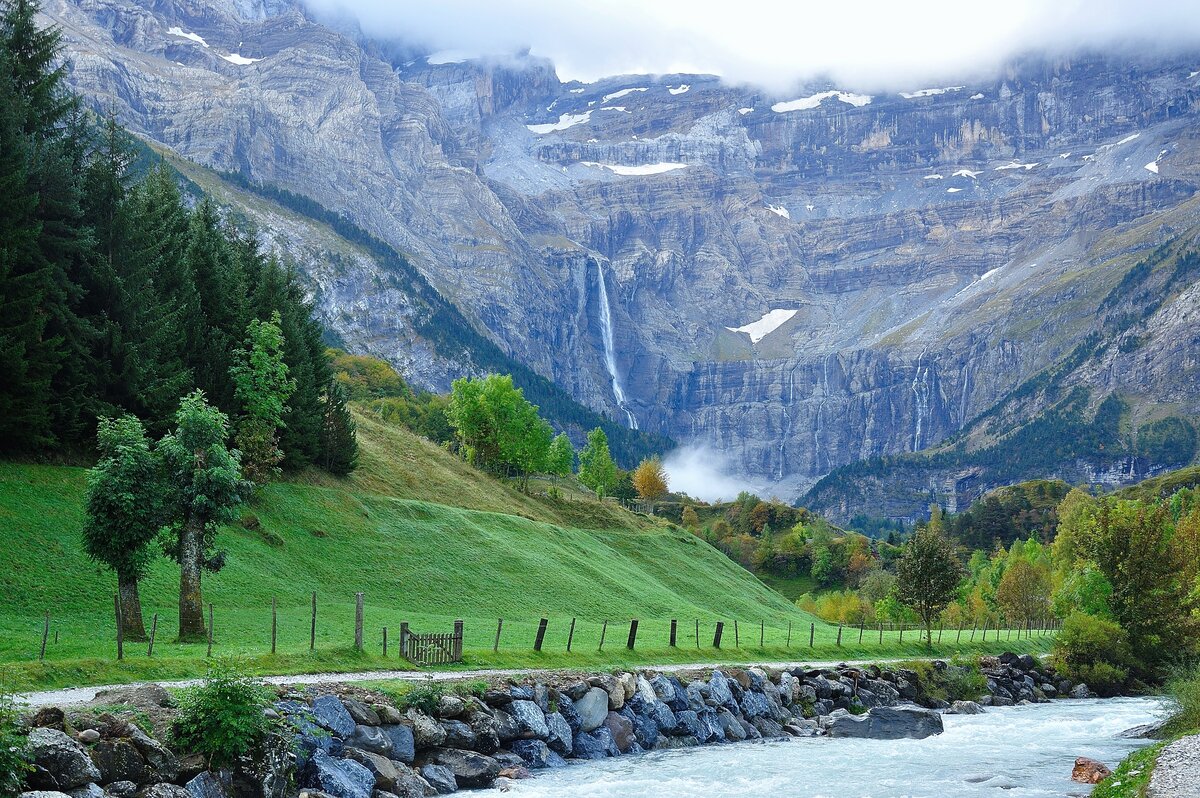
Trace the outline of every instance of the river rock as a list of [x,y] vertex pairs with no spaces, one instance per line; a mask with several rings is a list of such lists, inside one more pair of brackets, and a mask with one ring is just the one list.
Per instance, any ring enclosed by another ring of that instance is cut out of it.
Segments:
[[[346,759],[353,760],[367,769],[375,777],[375,784],[378,789],[395,793],[395,786],[401,778],[401,771],[398,765],[384,756],[355,748],[347,748],[345,754]],[[203,795],[195,798],[205,798]]]
[[101,788],[98,784],[92,782],[70,791],[68,794],[71,798],[107,798],[105,789]]
[[574,735],[572,743],[574,758],[583,759],[604,759],[607,755],[605,743],[597,737],[596,732],[580,732]]
[[1069,696],[1074,699],[1084,699],[1092,697],[1092,693],[1086,684],[1082,683],[1074,686],[1070,691]]
[[822,726],[830,737],[851,737],[877,739],[925,738],[943,732],[943,725],[941,715],[931,710],[913,706],[897,707],[875,707],[859,717],[842,710],[837,710],[823,720]]
[[102,779],[98,769],[81,746],[63,731],[49,728],[34,728],[29,733],[26,745],[26,753],[30,763],[42,769],[52,780],[52,785],[61,790],[69,790]]
[[493,709],[493,716],[495,730],[498,738],[501,743],[505,743],[518,738],[520,734],[519,726],[513,716],[504,710],[500,709]]
[[726,739],[733,741],[741,741],[746,739],[746,733],[739,719],[734,716],[730,711],[722,707],[717,710],[717,716],[718,722],[721,726]]
[[138,792],[138,784],[128,781],[120,781],[106,785],[104,791],[114,798],[131,798]]
[[415,709],[410,709],[407,713],[407,717],[412,725],[416,748],[420,749],[440,746],[446,740],[446,731],[435,721],[427,715]]
[[560,712],[553,712],[546,716],[547,736],[547,742],[551,749],[565,756],[571,755],[573,733],[571,727]]
[[100,782],[104,784],[120,781],[130,781],[141,784],[146,778],[146,763],[136,746],[128,739],[119,738],[114,740],[102,740],[91,748],[90,756],[100,773]]
[[1111,770],[1101,762],[1085,757],[1078,757],[1075,761],[1071,776],[1072,781],[1087,784],[1096,784],[1111,775]]
[[68,794],[59,791],[51,790],[31,790],[19,794],[18,798],[71,798]]
[[372,706],[372,708],[378,716],[382,725],[392,725],[402,723],[403,717],[399,710],[392,706],[384,704],[377,704]]
[[376,726],[381,725],[381,720],[377,712],[361,702],[353,699],[342,699],[342,704],[355,723],[359,725]]
[[375,785],[375,776],[364,765],[349,759],[335,759],[318,748],[313,754],[303,774],[303,785],[321,790],[337,798],[370,798]]
[[415,754],[415,742],[412,728],[407,725],[398,723],[379,727],[388,738],[392,747],[390,757],[406,764],[412,764]]
[[512,746],[513,752],[521,757],[531,770],[565,767],[566,763],[562,756],[550,749],[544,741],[533,739],[515,740]]
[[742,714],[749,719],[772,715],[771,708],[766,697],[758,692],[748,691],[742,696],[741,705]]
[[604,689],[597,687],[593,687],[580,699],[575,702],[573,707],[579,718],[581,731],[586,732],[592,732],[601,726],[604,722],[609,710],[610,700],[610,694]]
[[422,755],[423,764],[431,764],[440,765],[447,768],[453,773],[458,788],[477,788],[489,786],[499,774],[500,765],[494,758],[471,751],[451,748],[438,747]]
[[442,745],[454,749],[470,750],[475,747],[476,735],[469,725],[459,720],[443,720],[438,723],[446,733]]
[[345,741],[345,745],[388,757],[392,752],[393,747],[389,737],[379,726],[368,726],[359,724],[355,726],[352,733]]
[[708,683],[709,691],[709,696],[716,705],[735,711],[737,707],[731,688],[730,681],[721,670],[715,670],[710,678]]
[[622,754],[628,753],[637,742],[633,725],[627,717],[615,712],[609,712],[604,722],[605,727],[611,735],[618,752]]
[[544,713],[534,701],[512,701],[507,710],[517,724],[518,736],[524,739],[545,739],[549,733]]
[[971,715],[982,714],[986,711],[981,705],[972,701],[955,700],[945,712],[945,714]]
[[430,764],[422,767],[420,771],[421,775],[437,794],[443,795],[452,793],[457,791],[458,787],[454,774],[449,768],[439,765]]
[[228,798],[229,793],[226,786],[216,774],[206,770],[196,776],[184,786],[193,798]]
[[82,729],[76,736],[76,740],[82,744],[91,744],[97,742],[100,738],[100,733],[95,729]]
[[323,695],[314,699],[312,703],[312,713],[318,724],[335,735],[345,738],[353,734],[356,725],[354,720],[338,697],[333,695]]

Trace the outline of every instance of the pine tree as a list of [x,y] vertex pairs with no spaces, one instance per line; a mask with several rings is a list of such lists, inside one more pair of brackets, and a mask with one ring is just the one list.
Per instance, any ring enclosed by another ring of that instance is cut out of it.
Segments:
[[356,438],[356,425],[350,413],[344,388],[335,381],[331,381],[328,388],[321,444],[322,458],[322,467],[330,473],[339,476],[344,476],[356,469],[358,456],[358,446]]
[[190,360],[196,384],[216,406],[229,413],[236,408],[232,381],[229,376],[230,354],[240,340],[247,321],[247,293],[240,262],[232,252],[222,227],[216,206],[206,197],[191,215],[186,258],[194,280],[204,325],[199,345]]

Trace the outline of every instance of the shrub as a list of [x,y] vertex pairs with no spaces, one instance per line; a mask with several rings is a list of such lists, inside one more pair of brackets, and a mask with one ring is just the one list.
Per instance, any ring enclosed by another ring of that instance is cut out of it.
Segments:
[[1055,642],[1054,657],[1057,668],[1071,679],[1083,682],[1100,694],[1119,692],[1128,677],[1130,667],[1136,664],[1131,652],[1126,632],[1115,622],[1082,613],[1074,612],[1065,620]]
[[26,774],[32,770],[32,766],[25,759],[25,739],[20,730],[19,716],[14,704],[9,696],[0,694],[0,796],[15,796],[21,792]]
[[446,688],[443,683],[432,681],[414,686],[397,696],[397,702],[400,709],[416,709],[428,715],[434,715],[443,698],[446,694]]
[[179,711],[172,727],[176,743],[185,750],[202,754],[207,757],[210,767],[226,766],[259,746],[271,730],[271,721],[263,714],[271,696],[263,684],[248,677],[233,658],[221,658],[211,665],[202,684],[184,691],[178,699]]
[[1197,732],[1200,728],[1200,667],[1195,667],[1190,670],[1178,673],[1166,681],[1165,691],[1172,701],[1172,715],[1168,718],[1165,731],[1171,735]]

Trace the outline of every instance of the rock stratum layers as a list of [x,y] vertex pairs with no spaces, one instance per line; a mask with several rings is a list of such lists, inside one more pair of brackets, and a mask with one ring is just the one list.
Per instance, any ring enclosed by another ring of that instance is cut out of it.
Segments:
[[[507,352],[613,419],[723,451],[735,472],[788,499],[834,469],[861,459],[927,449],[953,436],[1039,371],[1058,363],[1107,322],[1101,304],[1133,265],[1159,245],[1194,246],[1200,221],[1197,99],[1200,94],[1200,55],[1085,54],[1060,59],[1024,58],[973,84],[868,94],[817,83],[780,98],[699,75],[618,77],[591,84],[561,83],[549,62],[526,56],[446,62],[318,20],[290,0],[51,0],[45,12],[65,30],[73,84],[99,109],[113,108],[129,128],[190,160],[312,198],[406,253],[432,284]],[[1062,381],[1089,389],[1091,409],[1114,391],[1128,401],[1134,421],[1200,413],[1196,358],[1198,290],[1194,275],[1157,298],[1133,297],[1135,321]],[[380,281],[377,265],[361,257],[308,259],[285,220],[250,203],[247,212],[272,240],[302,258],[326,318],[350,346],[392,360],[424,388],[443,389],[462,366],[412,333],[404,296]],[[1035,397],[1016,415],[1030,419],[1053,402]],[[860,511],[843,497],[829,506]]]

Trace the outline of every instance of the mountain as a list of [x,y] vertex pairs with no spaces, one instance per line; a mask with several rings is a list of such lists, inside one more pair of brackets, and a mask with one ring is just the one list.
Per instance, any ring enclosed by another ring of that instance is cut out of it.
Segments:
[[[1014,476],[1144,474],[1175,464],[1138,448],[1139,430],[1170,418],[1186,426],[1200,411],[1196,353],[1197,272],[1176,268],[1200,242],[1199,53],[1168,55],[1119,52],[1019,58],[986,80],[884,93],[815,82],[781,98],[700,75],[614,77],[590,84],[560,82],[551,63],[525,55],[459,61],[368,38],[344,21],[321,21],[290,0],[52,0],[44,10],[65,31],[73,83],[99,111],[111,108],[137,134],[201,165],[310,199],[404,253],[410,263],[480,334],[582,403],[626,424],[723,451],[738,474],[789,500],[834,473],[806,497],[841,521],[861,510],[910,518],[948,482],[956,496],[1009,478],[994,465],[1047,440],[1031,433],[1081,418],[1089,430],[1109,397],[1120,404],[1115,431],[1125,460],[1082,447],[1055,449]],[[453,349],[420,346],[402,292],[381,284],[369,266],[344,261],[331,281],[319,265],[308,265],[323,312],[349,347],[389,359],[421,386],[440,390],[465,367]],[[923,450],[922,459],[906,458],[903,490],[885,473],[892,459]],[[865,467],[871,487],[849,485]]]

